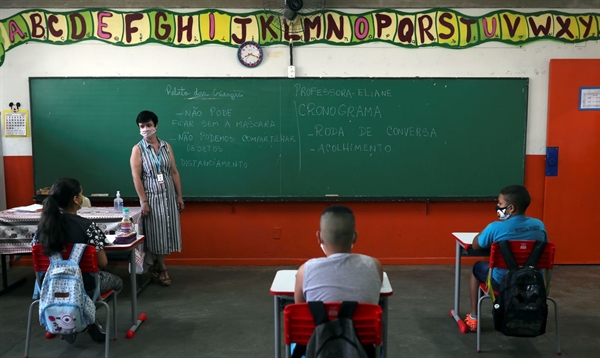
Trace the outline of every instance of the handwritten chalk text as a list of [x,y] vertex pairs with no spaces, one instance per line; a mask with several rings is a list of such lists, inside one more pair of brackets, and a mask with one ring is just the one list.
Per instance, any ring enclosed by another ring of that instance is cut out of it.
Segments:
[[325,116],[332,117],[336,116],[341,117],[346,117],[357,118],[361,117],[376,118],[382,118],[382,114],[379,106],[349,106],[345,104],[342,104],[338,106],[320,105],[313,103],[303,104],[298,104],[298,115],[303,116],[314,116],[318,117]]

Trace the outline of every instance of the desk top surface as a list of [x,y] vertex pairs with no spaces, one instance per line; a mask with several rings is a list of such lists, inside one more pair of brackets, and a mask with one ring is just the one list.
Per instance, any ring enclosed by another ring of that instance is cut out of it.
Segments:
[[[78,210],[78,215],[93,220],[111,220],[109,221],[121,220],[122,216],[122,212],[115,211],[113,207],[85,207]],[[0,222],[38,222],[41,216],[41,212],[13,212],[9,210],[0,211]],[[128,207],[132,219],[137,220],[141,214],[141,207]]]
[[[270,291],[271,295],[284,296],[293,296],[295,289],[295,280],[297,270],[279,270],[276,274],[271,286]],[[394,293],[390,282],[386,272],[384,272],[382,286],[380,292],[380,296],[390,296]]]
[[454,235],[457,242],[459,244],[464,248],[467,249],[471,247],[474,239],[479,233],[477,232],[453,232],[452,234]]
[[[116,244],[106,245],[104,248],[105,251],[125,251],[133,249],[145,240],[145,236],[143,235],[138,235],[135,241],[132,242],[128,244]],[[110,242],[111,242],[115,241],[116,235],[106,235]]]
[[[0,254],[15,254],[28,253],[32,250],[30,244],[40,219],[41,213],[0,211]],[[89,219],[95,222],[105,233],[119,230],[122,214],[115,212],[112,207],[87,207],[79,210],[78,215]],[[141,207],[132,207],[130,210],[130,215],[133,221],[138,223],[141,216]],[[107,249],[116,251],[130,249],[129,245],[115,245],[115,249]],[[142,240],[136,241],[132,247],[136,247]]]

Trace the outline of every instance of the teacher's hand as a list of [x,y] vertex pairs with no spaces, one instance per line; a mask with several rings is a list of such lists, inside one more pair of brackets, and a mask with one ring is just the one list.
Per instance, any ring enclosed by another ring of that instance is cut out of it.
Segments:
[[184,210],[184,202],[182,197],[178,197],[177,200],[177,205],[180,212]]
[[142,212],[142,216],[148,216],[150,212],[150,207],[148,203],[149,202],[143,202],[141,208]]

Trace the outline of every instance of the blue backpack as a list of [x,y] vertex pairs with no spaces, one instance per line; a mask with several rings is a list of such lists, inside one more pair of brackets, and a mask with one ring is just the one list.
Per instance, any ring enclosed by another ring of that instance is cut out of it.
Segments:
[[95,305],[85,290],[79,263],[87,244],[74,244],[68,260],[63,260],[61,253],[55,253],[50,258],[50,263],[41,287],[39,311],[40,325],[45,326],[46,332],[62,335],[85,331],[87,326],[95,322]]

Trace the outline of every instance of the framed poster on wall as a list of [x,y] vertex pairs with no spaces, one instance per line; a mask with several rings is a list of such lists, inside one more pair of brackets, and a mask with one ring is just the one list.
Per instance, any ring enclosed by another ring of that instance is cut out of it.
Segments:
[[580,87],[579,106],[579,110],[600,110],[600,87]]

